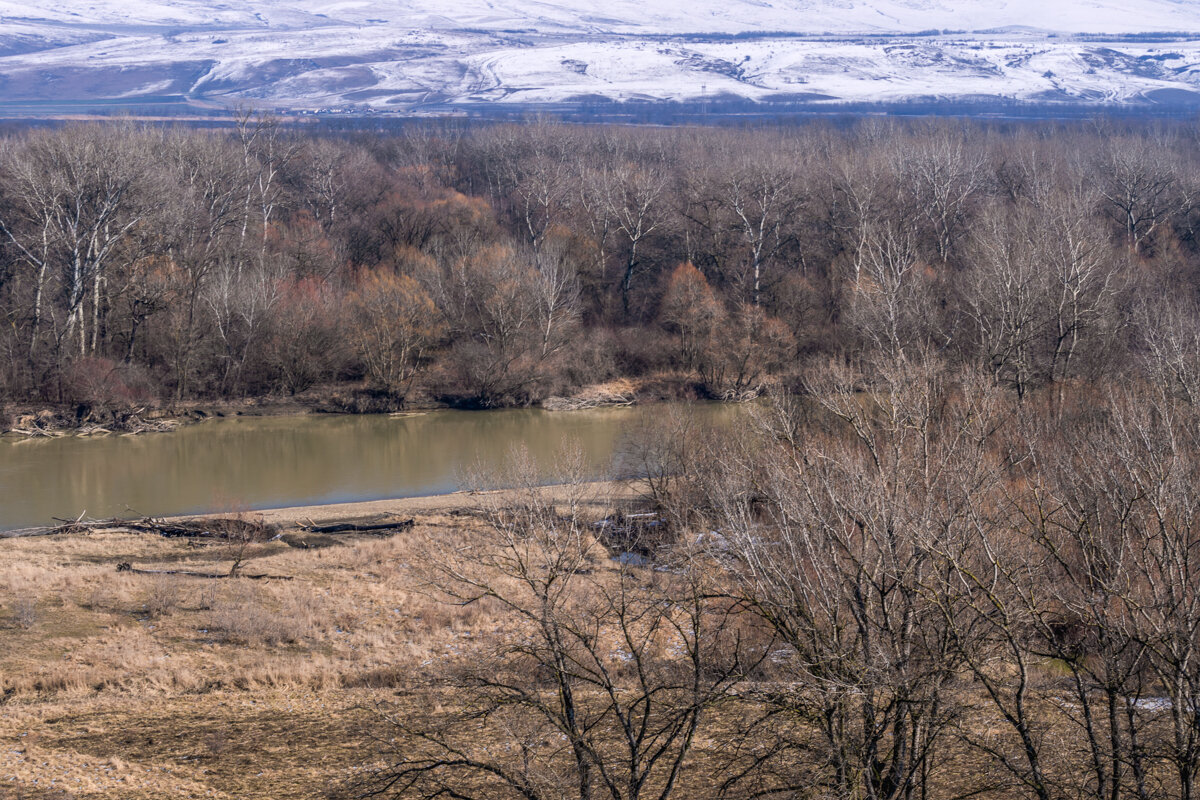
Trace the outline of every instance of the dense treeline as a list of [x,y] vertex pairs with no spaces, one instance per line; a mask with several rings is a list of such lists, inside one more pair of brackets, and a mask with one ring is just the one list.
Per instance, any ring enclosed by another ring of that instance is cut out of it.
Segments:
[[222,133],[121,124],[70,126],[11,135],[0,143],[0,396],[11,401],[63,403],[93,409],[201,398],[246,397],[339,383],[362,390],[345,398],[346,408],[387,408],[427,401],[486,406],[532,403],[618,377],[660,379],[711,397],[749,397],[815,355],[888,353],[920,340],[953,363],[987,370],[997,383],[1017,393],[1144,370],[1146,353],[1193,335],[1200,199],[1195,127],[1155,129],[1030,124],[1004,130],[963,123],[866,121],[846,130],[821,126],[760,130],[583,128],[542,123],[471,128],[421,127],[390,137],[301,135],[268,119],[245,117]]

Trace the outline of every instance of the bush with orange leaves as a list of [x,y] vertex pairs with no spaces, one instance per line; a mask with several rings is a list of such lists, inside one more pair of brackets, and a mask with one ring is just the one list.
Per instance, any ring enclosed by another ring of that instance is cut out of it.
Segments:
[[659,312],[659,323],[677,338],[678,356],[684,368],[699,375],[710,395],[724,399],[737,399],[758,394],[764,374],[779,370],[795,349],[794,337],[784,324],[768,314],[758,305],[742,303],[731,313],[713,291],[703,273],[688,261],[676,267],[668,279]]
[[724,306],[714,293],[704,275],[690,261],[678,264],[669,277],[660,307],[659,318],[662,325],[678,338],[678,352],[683,367],[691,371],[703,372],[717,349],[718,334],[728,315]]
[[362,278],[349,300],[352,311],[352,331],[359,358],[370,381],[375,387],[401,400],[410,392],[414,380],[428,361],[429,352],[444,334],[444,327],[432,299],[415,279],[407,275],[381,271],[368,274]]

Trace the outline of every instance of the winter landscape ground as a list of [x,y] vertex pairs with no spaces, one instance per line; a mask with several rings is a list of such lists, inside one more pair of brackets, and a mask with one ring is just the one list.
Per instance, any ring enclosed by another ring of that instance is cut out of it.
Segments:
[[0,2],[0,102],[11,110],[90,109],[128,104],[220,108],[243,105],[259,108],[364,112],[441,112],[481,104],[520,105],[620,101],[716,101],[739,99],[779,104],[891,103],[921,100],[1200,106],[1200,4],[1178,0],[1075,0],[948,3],[937,0],[700,0],[690,3],[620,0],[600,7],[580,0],[462,0],[435,2],[233,0],[219,5],[180,0],[98,0],[87,3]]

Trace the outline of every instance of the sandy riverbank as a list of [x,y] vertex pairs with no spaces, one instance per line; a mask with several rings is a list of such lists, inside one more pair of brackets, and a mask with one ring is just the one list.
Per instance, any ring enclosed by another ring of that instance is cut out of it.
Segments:
[[[485,493],[464,491],[435,495],[328,504],[303,505],[250,512],[267,523],[284,527],[341,522],[365,522],[393,517],[404,519],[445,513],[468,509],[479,505],[485,495],[491,500],[499,496],[502,502],[506,494],[515,496],[519,490],[499,490]],[[640,482],[597,481],[586,485],[587,494],[601,503],[636,499],[644,489]],[[566,497],[567,486],[548,486],[540,490],[555,496]],[[169,518],[173,520],[200,519],[214,514],[196,514]]]

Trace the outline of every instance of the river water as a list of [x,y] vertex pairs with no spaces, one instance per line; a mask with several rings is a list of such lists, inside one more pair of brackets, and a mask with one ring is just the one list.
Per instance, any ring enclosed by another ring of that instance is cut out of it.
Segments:
[[[210,420],[167,433],[89,438],[69,437],[30,440],[0,438],[0,530],[52,523],[52,518],[164,515],[258,509],[446,493],[462,487],[465,476],[479,466],[489,470],[503,464],[514,447],[525,446],[539,463],[550,464],[568,441],[580,446],[593,476],[598,478],[634,468],[619,457],[631,432],[675,412],[667,406],[558,412],[529,409],[488,411],[438,411],[403,418],[383,415],[348,416],[246,417]],[[714,421],[730,412],[727,406],[694,406],[686,411]]]

